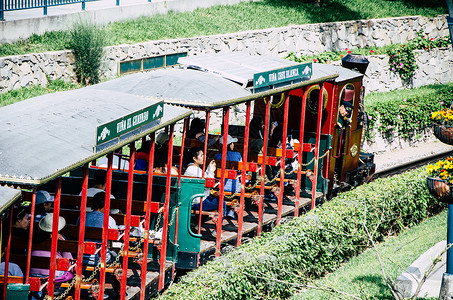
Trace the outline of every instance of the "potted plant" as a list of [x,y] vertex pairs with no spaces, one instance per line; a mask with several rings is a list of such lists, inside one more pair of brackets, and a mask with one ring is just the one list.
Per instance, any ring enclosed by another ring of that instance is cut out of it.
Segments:
[[453,145],[453,110],[448,108],[442,110],[433,112],[431,118],[434,122],[434,135],[441,141],[449,145]]
[[453,157],[449,157],[444,160],[441,160],[433,164],[428,165],[426,170],[429,176],[427,179],[427,185],[430,192],[434,197],[440,201],[448,203],[453,205],[453,197],[452,193],[453,185]]

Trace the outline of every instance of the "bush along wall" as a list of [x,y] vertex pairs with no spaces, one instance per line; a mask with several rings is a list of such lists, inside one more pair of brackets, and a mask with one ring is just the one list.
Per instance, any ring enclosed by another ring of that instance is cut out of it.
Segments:
[[380,179],[339,195],[306,215],[293,219],[274,228],[272,232],[267,233],[212,261],[183,277],[180,282],[170,287],[160,298],[165,299],[278,299],[290,297],[301,284],[306,283],[338,268],[341,264],[364,250],[371,245],[366,230],[371,234],[375,242],[381,241],[387,236],[397,234],[406,227],[410,227],[439,212],[444,206],[431,197],[426,187],[426,174],[423,168],[399,175],[390,178]]
[[432,93],[421,94],[410,98],[395,99],[387,102],[379,102],[369,105],[365,105],[366,109],[368,125],[368,129],[366,133],[366,137],[367,141],[372,141],[374,137],[374,132],[380,132],[384,138],[390,138],[396,135],[404,139],[411,139],[424,131],[425,128],[432,125],[431,114],[434,111],[440,110],[444,108],[448,108],[453,102],[453,92],[451,84],[446,86],[439,87],[437,91]]

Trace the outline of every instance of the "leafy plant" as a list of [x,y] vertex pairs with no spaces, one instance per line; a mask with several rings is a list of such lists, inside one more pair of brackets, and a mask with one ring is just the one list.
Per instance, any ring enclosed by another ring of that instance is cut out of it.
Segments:
[[375,129],[387,137],[392,137],[395,133],[404,138],[411,138],[421,132],[427,127],[432,125],[431,112],[436,112],[448,107],[453,101],[453,91],[451,85],[444,85],[437,88],[428,93],[421,93],[417,95],[401,99],[393,99],[393,101],[377,102],[366,105],[366,110],[369,117],[368,124],[367,140],[371,140],[374,138],[373,133],[373,129]]
[[74,23],[70,33],[70,39],[67,46],[72,50],[75,60],[75,72],[78,78],[79,82],[85,85],[98,83],[100,79],[103,58],[104,54],[105,38],[104,32],[94,24],[87,21],[79,21]]
[[168,289],[163,295],[162,299],[284,299],[294,294],[294,284],[306,283],[338,268],[344,262],[362,252],[369,246],[369,240],[364,227],[369,228],[375,241],[382,241],[386,236],[396,234],[407,227],[411,227],[445,207],[431,196],[426,187],[426,173],[422,168],[389,178],[379,179],[371,183],[341,194],[304,216],[293,219],[281,225],[253,240],[190,273]]
[[407,83],[414,77],[415,71],[418,67],[415,61],[415,55],[413,51],[413,47],[410,43],[406,45],[402,45],[395,49],[390,49],[387,53],[389,57],[389,63],[391,71],[398,73],[403,81]]

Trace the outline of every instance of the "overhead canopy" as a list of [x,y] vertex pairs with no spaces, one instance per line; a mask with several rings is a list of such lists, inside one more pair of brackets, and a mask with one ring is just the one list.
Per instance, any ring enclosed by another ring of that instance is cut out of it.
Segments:
[[217,74],[225,78],[245,86],[253,82],[253,74],[282,68],[297,65],[296,62],[276,57],[262,56],[252,56],[237,52],[233,52],[229,53],[219,53],[207,55],[182,57],[178,59],[178,62],[188,68],[193,68]]
[[40,185],[75,168],[125,145],[167,125],[173,123],[190,115],[192,111],[185,109],[168,105],[164,105],[164,113],[159,123],[97,153],[94,150],[97,126],[107,123],[150,106],[158,101],[129,94],[91,88],[86,88],[77,90],[55,93],[33,98],[0,108],[0,164],[0,183],[21,183],[25,185]]
[[[262,56],[252,56],[238,52],[221,53],[199,56],[194,56],[180,57],[177,62],[188,68],[193,68],[199,70],[216,74],[245,86],[253,82],[253,74],[259,73],[283,68],[298,65],[296,62],[276,57]],[[351,79],[363,76],[363,74],[340,66],[336,66],[329,64],[323,64],[313,63],[313,72],[311,79],[323,78],[330,75],[339,74],[339,77],[335,79],[337,82]],[[292,86],[292,83],[287,84]]]
[[19,190],[7,187],[0,186],[0,213],[1,213],[14,203],[18,199],[19,199],[21,195],[21,191]]
[[249,96],[251,92],[234,83],[215,74],[210,74],[198,71],[185,69],[160,69],[154,71],[139,73],[108,81],[95,86],[99,88],[123,92],[141,96],[147,96],[155,98],[162,98],[167,102],[184,101],[190,103],[197,103],[200,105],[210,105],[213,103]]
[[[239,53],[203,56],[197,56],[180,58],[181,62],[185,62],[199,70],[187,69],[163,69],[130,75],[99,84],[92,88],[98,88],[119,91],[135,95],[157,98],[162,98],[166,103],[179,105],[194,109],[213,109],[245,102],[309,85],[335,79],[338,75],[338,70],[320,69],[314,70],[314,76],[309,80],[296,83],[289,83],[280,87],[262,92],[254,93],[249,89],[229,79],[233,76],[221,77],[226,74],[233,74],[245,82],[253,80],[253,73],[276,69],[296,64],[296,63],[280,58],[257,56],[251,56]],[[211,73],[208,67],[214,67]],[[236,58],[240,63],[233,63]],[[215,64],[217,56],[219,62]],[[206,61],[210,65],[203,65]]]

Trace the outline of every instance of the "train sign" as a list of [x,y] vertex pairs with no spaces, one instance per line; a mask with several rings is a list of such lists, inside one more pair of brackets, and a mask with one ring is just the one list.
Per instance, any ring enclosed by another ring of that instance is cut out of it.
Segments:
[[279,69],[259,73],[255,73],[253,77],[255,89],[273,85],[286,82],[292,81],[304,78],[310,78],[312,75],[312,63],[305,63]]
[[96,147],[99,152],[99,146],[108,143],[107,147],[112,144],[107,142],[112,142],[116,143],[132,134],[140,133],[144,129],[151,123],[163,117],[164,102],[162,101],[123,117],[117,119],[108,123],[103,124],[97,127],[96,132]]

